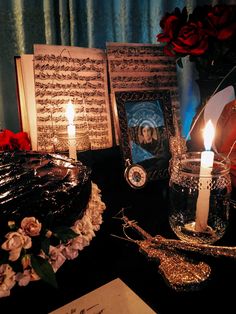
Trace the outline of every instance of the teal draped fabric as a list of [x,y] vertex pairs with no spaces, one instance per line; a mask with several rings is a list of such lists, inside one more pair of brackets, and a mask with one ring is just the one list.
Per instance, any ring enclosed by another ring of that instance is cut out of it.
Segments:
[[[19,131],[19,124],[17,104],[14,56],[33,53],[33,44],[69,45],[74,46],[104,48],[107,41],[108,42],[156,43],[156,36],[160,31],[159,21],[166,11],[171,12],[176,6],[182,9],[185,5],[190,11],[198,4],[212,3],[209,1],[179,0],[173,1],[163,0],[0,0],[0,128],[7,128],[15,132]],[[181,111],[183,127],[187,131],[198,100],[192,94],[192,65],[185,65],[184,70],[180,70],[178,74],[180,91]]]

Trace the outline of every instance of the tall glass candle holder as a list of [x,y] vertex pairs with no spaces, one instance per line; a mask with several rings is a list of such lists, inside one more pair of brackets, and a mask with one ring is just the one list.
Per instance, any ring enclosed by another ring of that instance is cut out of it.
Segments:
[[228,158],[215,154],[211,171],[206,173],[201,171],[201,152],[190,152],[182,155],[172,160],[170,172],[171,172],[170,183],[170,207],[169,220],[171,228],[180,239],[186,241],[196,243],[213,243],[220,239],[225,233],[228,223],[228,218],[230,202],[231,182],[229,171],[230,169],[230,163]]

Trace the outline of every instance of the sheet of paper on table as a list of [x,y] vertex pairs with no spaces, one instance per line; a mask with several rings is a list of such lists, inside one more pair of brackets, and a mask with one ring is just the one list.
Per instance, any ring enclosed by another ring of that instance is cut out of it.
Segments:
[[139,313],[146,314],[154,314],[156,313],[125,284],[121,279],[118,278],[104,285],[81,297],[69,303],[48,314],[102,314],[135,314]]

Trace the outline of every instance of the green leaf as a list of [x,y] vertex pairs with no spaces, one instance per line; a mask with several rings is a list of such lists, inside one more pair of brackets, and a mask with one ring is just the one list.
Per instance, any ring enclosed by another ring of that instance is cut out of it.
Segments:
[[49,256],[49,252],[50,240],[49,238],[43,238],[43,240],[41,242],[41,248],[47,256],[48,254]]
[[40,278],[49,284],[56,288],[58,288],[58,287],[55,274],[52,267],[48,261],[39,256],[35,256],[31,255],[31,263],[33,268]]
[[78,234],[74,232],[71,228],[65,227],[59,227],[53,230],[53,235],[59,239],[64,243],[68,242],[68,240],[72,239],[78,236]]

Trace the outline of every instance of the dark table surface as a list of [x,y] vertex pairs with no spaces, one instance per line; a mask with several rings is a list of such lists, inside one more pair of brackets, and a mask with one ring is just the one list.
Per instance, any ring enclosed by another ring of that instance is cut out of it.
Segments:
[[[168,218],[168,180],[148,183],[142,190],[134,190],[127,185],[123,177],[123,167],[118,147],[107,150],[80,154],[80,159],[86,164],[90,165],[92,169],[92,179],[100,188],[102,192],[102,199],[106,205],[106,209],[103,215],[103,223],[88,247],[84,248],[76,259],[64,263],[57,273],[58,290],[41,281],[31,282],[25,287],[13,287],[10,297],[0,299],[0,314],[17,313],[28,313],[41,314],[48,313],[60,307],[118,277],[122,280],[155,311],[160,314],[175,313],[236,313],[236,260],[226,258],[200,257],[212,267],[212,273],[210,279],[196,291],[186,291],[178,292],[169,287],[158,271],[158,264],[140,253],[137,245],[111,236],[112,233],[123,237],[122,222],[113,218],[122,208],[126,208],[124,213],[131,219],[135,219],[141,227],[153,235],[160,234],[169,238],[176,238],[169,227]],[[226,235],[216,244],[223,245],[236,245],[236,210],[230,209],[230,223]]]

